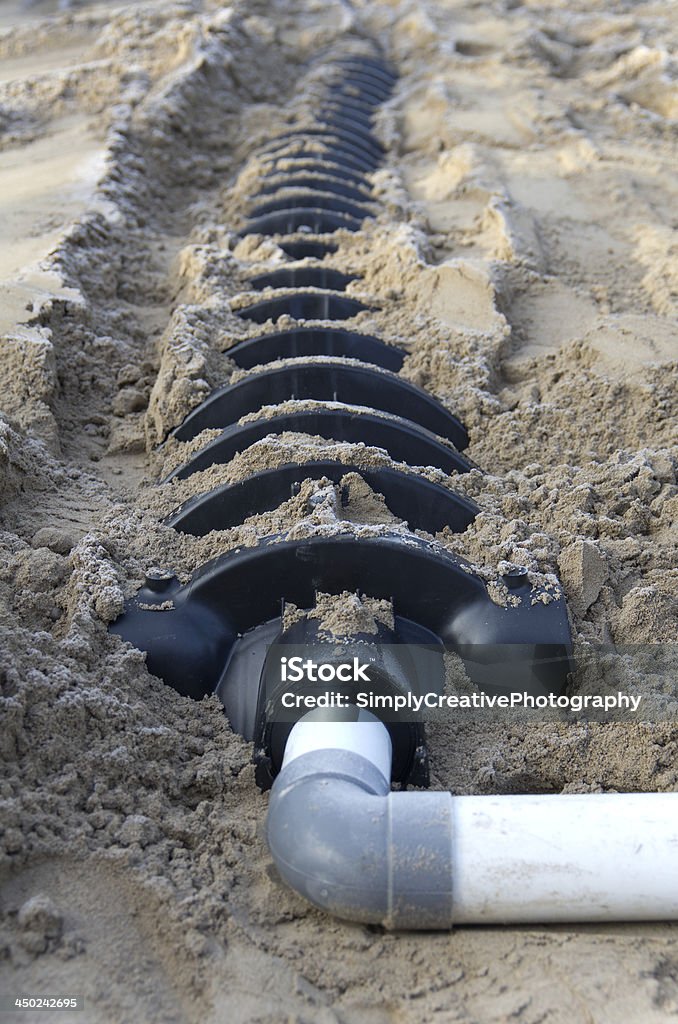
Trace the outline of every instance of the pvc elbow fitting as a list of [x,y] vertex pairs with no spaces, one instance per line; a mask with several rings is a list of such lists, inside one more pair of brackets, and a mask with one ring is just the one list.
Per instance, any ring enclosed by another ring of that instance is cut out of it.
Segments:
[[356,710],[353,721],[319,722],[312,712],[292,729],[283,767],[272,787],[267,826],[269,847],[283,880],[316,906],[344,918],[394,929],[446,929],[461,924],[678,919],[678,793],[577,795],[453,796],[446,792],[390,792],[390,760],[386,752],[387,730],[374,716]]
[[342,918],[398,929],[417,928],[442,929],[451,927],[452,876],[451,821],[451,798],[449,793],[390,793],[390,784],[372,761],[351,750],[333,749],[305,752],[284,766],[272,787],[267,823],[267,839],[279,873],[289,885],[316,906]]

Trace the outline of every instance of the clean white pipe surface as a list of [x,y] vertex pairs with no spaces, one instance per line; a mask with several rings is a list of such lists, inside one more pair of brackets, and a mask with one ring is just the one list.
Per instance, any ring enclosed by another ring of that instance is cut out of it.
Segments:
[[454,923],[678,919],[678,794],[626,794],[470,796],[452,797],[453,907]]
[[389,733],[381,721],[367,710],[354,708],[352,712],[356,716],[351,720],[328,720],[328,711],[320,709],[309,712],[294,725],[286,744],[283,761],[283,768],[304,753],[326,749],[342,749],[359,755],[370,761],[390,784],[392,755],[392,746]]

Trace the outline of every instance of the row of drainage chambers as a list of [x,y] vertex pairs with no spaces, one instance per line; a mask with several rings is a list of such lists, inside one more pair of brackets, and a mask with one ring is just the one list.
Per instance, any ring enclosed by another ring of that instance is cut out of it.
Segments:
[[[227,350],[237,366],[252,372],[214,391],[173,433],[187,442],[209,427],[221,432],[169,476],[181,479],[230,459],[267,435],[291,431],[386,450],[394,464],[370,465],[327,455],[303,463],[287,462],[199,494],[176,509],[166,521],[176,529],[197,536],[233,526],[284,503],[310,477],[322,501],[331,489],[340,507],[349,473],[361,476],[411,530],[362,536],[359,531],[292,539],[276,534],[253,547],[230,552],[201,567],[185,587],[171,574],[153,572],[112,629],[147,653],[148,668],[188,697],[218,693],[233,728],[252,742],[259,786],[272,789],[267,826],[269,847],[283,879],[313,903],[342,917],[400,928],[450,928],[453,923],[665,916],[667,869],[642,851],[628,869],[622,859],[615,883],[599,871],[600,842],[614,817],[613,838],[622,854],[634,844],[639,824],[656,826],[677,798],[452,797],[450,793],[405,791],[430,782],[424,721],[400,715],[378,717],[351,704],[351,686],[343,686],[346,708],[286,713],[281,699],[291,686],[280,678],[281,651],[339,666],[357,653],[369,669],[371,690],[385,697],[444,690],[444,648],[462,655],[470,679],[488,693],[564,693],[570,666],[570,635],[563,598],[537,601],[526,573],[516,568],[503,579],[511,598],[503,608],[490,599],[485,582],[467,563],[413,532],[465,531],[478,508],[445,483],[433,481],[420,467],[465,474],[474,465],[463,453],[470,440],[462,423],[432,396],[399,375],[406,355],[399,347],[341,324],[372,307],[345,293],[358,276],[331,266],[342,231],[356,232],[378,209],[369,178],[385,156],[373,129],[374,110],[390,96],[397,76],[379,56],[363,54],[335,60],[312,121],[284,129],[257,154],[264,169],[260,191],[252,197],[243,233],[274,237],[292,263],[248,277],[247,288],[267,295],[237,310],[242,319],[262,325],[285,316],[318,323],[249,337]],[[338,594],[349,590],[392,601],[394,623],[377,625],[377,634],[325,637],[312,613],[316,593]],[[286,628],[281,610],[288,601],[305,611]],[[240,422],[263,406],[282,406],[280,414]],[[304,679],[295,689],[305,697],[327,686]],[[314,401],[296,408],[290,399]]]

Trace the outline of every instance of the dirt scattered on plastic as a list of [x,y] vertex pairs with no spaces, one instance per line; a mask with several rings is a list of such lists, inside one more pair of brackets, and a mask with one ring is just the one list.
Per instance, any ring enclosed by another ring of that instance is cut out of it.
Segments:
[[[579,661],[572,692],[603,685],[643,695],[648,722],[607,724],[436,721],[428,728],[434,785],[459,793],[667,791],[678,787],[673,690],[678,604],[676,577],[675,242],[664,213],[675,206],[674,88],[667,51],[674,34],[668,4],[619,12],[604,4],[474,7],[408,0],[357,7],[307,0],[299,7],[248,2],[227,6],[178,2],[159,5],[36,4],[16,17],[1,37],[0,154],[14,158],[73,118],[102,161],[98,185],[83,170],[73,212],[35,225],[50,241],[40,265],[11,271],[12,324],[0,335],[0,682],[2,693],[0,831],[2,990],[45,991],[55,977],[85,997],[88,1021],[217,1021],[252,1022],[305,1021],[570,1020],[573,988],[585,1014],[599,1022],[660,1023],[676,1004],[675,935],[666,925],[465,930],[449,935],[391,935],[342,923],[315,911],[271,876],[261,829],[267,799],[255,788],[249,745],[232,733],[216,697],[193,703],[165,687],[107,628],[152,566],[174,568],[185,581],[203,561],[274,533],[411,533],[360,478],[349,471],[340,484],[308,479],[288,502],[233,529],[191,539],[162,524],[163,517],[199,492],[285,462],[332,458],[353,466],[393,466],[383,450],[294,433],[267,436],[225,465],[164,484],[158,483],[215,433],[180,446],[169,434],[212,389],[240,376],[228,350],[245,338],[298,325],[288,317],[257,326],[235,315],[249,275],[288,262],[275,240],[236,235],[265,164],[255,151],[294,107],[303,111],[317,98],[330,56],[364,49],[364,33],[381,38],[402,77],[377,120],[387,163],[371,176],[380,207],[359,234],[339,233],[326,265],[362,276],[346,292],[374,305],[350,324],[407,352],[401,376],[429,390],[466,424],[477,470],[451,477],[428,467],[425,476],[474,500],[482,510],[466,532],[428,538],[481,572],[499,603],[510,600],[500,578],[506,564],[527,568],[537,601],[564,582]],[[385,620],[367,593],[319,599],[321,620],[337,628]],[[448,686],[468,687],[460,662],[451,659]]]

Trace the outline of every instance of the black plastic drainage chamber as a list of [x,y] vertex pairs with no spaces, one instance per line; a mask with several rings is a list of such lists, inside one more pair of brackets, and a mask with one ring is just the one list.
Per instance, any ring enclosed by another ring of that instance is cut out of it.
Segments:
[[[389,94],[396,77],[380,58],[356,58],[335,62],[315,126],[287,129],[268,145],[269,162],[259,195],[253,196],[243,232],[271,235],[293,260],[307,258],[323,262],[263,270],[243,282],[248,289],[267,292],[264,298],[237,311],[242,319],[264,324],[283,315],[312,322],[244,339],[227,351],[246,375],[217,389],[176,428],[175,437],[186,442],[208,427],[221,432],[170,475],[181,479],[230,459],[267,435],[290,431],[353,444],[351,457],[325,457],[322,447],[312,461],[283,463],[191,498],[168,517],[167,524],[195,537],[239,525],[249,517],[274,510],[312,480],[309,502],[333,497],[340,517],[352,475],[359,475],[404,525],[369,531],[344,523],[340,532],[298,538],[280,534],[264,538],[255,546],[233,550],[201,566],[183,587],[172,573],[152,572],[111,630],[147,653],[148,668],[181,693],[196,699],[216,691],[234,729],[254,743],[257,780],[266,788],[280,768],[287,734],[303,711],[280,714],[280,650],[314,651],[331,663],[357,644],[371,666],[373,686],[382,693],[406,693],[443,687],[442,653],[446,647],[461,655],[471,680],[488,693],[562,693],[569,668],[570,637],[562,595],[536,595],[526,574],[517,570],[503,579],[510,600],[498,606],[474,568],[435,542],[432,534],[466,530],[479,510],[441,478],[431,479],[430,466],[452,475],[474,468],[463,452],[470,441],[462,422],[432,396],[399,375],[406,354],[383,339],[356,330],[350,321],[370,308],[345,292],[359,278],[325,262],[338,248],[337,232],[360,230],[363,219],[377,212],[368,175],[383,155],[371,132],[371,113]],[[317,593],[338,595],[348,590],[392,603],[393,626],[379,625],[378,634],[329,639],[319,633],[313,614]],[[424,721],[396,717],[386,721],[394,747],[393,781],[401,785],[429,783]],[[376,466],[364,458],[364,446],[386,450],[396,465]],[[283,610],[292,603],[299,611],[296,623],[286,627]],[[314,690],[306,678],[301,690]],[[241,417],[260,412],[245,424]],[[358,129],[349,137],[352,118]]]

